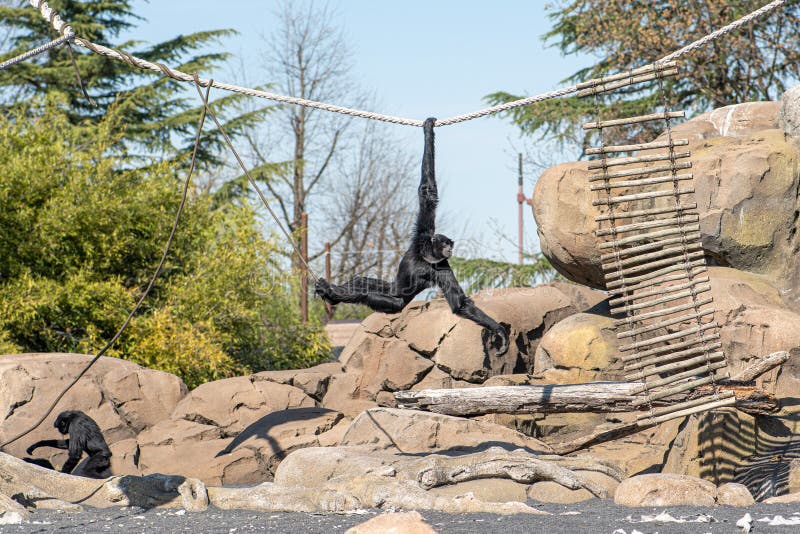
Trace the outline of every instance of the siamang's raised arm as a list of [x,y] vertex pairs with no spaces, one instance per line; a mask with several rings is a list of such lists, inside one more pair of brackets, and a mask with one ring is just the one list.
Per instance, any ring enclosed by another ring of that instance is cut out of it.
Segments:
[[41,440],[29,446],[26,451],[27,454],[32,454],[34,450],[40,447],[52,447],[60,449],[69,449],[69,439],[60,440],[52,439],[49,440]]
[[417,218],[415,236],[427,236],[428,242],[435,232],[435,218],[438,201],[438,193],[435,175],[434,150],[434,128],[435,118],[427,118],[423,125],[424,137],[424,149],[422,163],[420,184],[418,189],[419,205],[419,212]]
[[487,329],[493,334],[500,338],[501,344],[496,353],[501,355],[508,351],[509,339],[507,330],[477,307],[471,299],[465,295],[448,262],[444,261],[438,264],[435,272],[436,284],[442,291],[446,300],[454,314],[468,319]]

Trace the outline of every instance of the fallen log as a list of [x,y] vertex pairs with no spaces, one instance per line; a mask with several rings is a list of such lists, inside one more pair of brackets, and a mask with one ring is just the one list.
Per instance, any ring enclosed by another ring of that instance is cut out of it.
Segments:
[[[446,415],[469,416],[497,413],[510,413],[514,414],[591,412],[595,413],[628,412],[639,412],[645,395],[640,393],[642,382],[594,382],[592,383],[556,385],[552,384],[512,386],[496,386],[473,388],[439,389],[394,392],[398,407],[429,411]],[[721,381],[715,386],[721,391],[732,391],[736,397],[735,408],[752,415],[765,415],[776,411],[781,407],[773,395],[757,388],[751,381],[756,377],[788,360],[788,352],[779,352],[757,360],[735,375],[735,379]],[[651,406],[663,406],[688,401],[710,392],[709,385],[651,402]]]

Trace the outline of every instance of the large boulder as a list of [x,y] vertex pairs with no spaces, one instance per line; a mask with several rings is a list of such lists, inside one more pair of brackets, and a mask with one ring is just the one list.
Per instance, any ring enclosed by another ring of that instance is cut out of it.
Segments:
[[446,451],[469,451],[482,450],[492,446],[502,446],[508,449],[525,448],[532,451],[545,452],[551,449],[542,442],[500,425],[463,418],[406,409],[376,408],[360,414],[351,424],[340,442],[341,446],[366,446],[377,449],[390,449],[407,454]]
[[786,133],[796,139],[800,138],[800,84],[784,92],[781,99],[778,117],[778,124]]
[[[59,436],[52,424],[60,411],[69,409],[83,411],[97,422],[109,445],[135,437],[140,432],[167,418],[179,402],[187,393],[187,388],[178,377],[164,372],[145,369],[131,362],[115,358],[102,357],[94,365],[66,395],[46,420],[32,432],[6,448],[7,452],[22,458],[28,445],[42,439],[53,439]],[[0,422],[0,441],[7,439],[33,424],[49,406],[56,395],[72,381],[93,357],[87,355],[52,353],[0,355]],[[45,456],[53,465],[60,466],[66,459],[66,451],[49,448],[37,449],[37,456]]]
[[[800,282],[800,270],[796,261],[791,261],[798,246],[795,230],[795,206],[800,177],[796,171],[800,147],[776,127],[776,103],[749,103],[718,110],[697,117],[675,128],[674,136],[690,138],[694,180],[703,248],[713,263],[767,276],[773,279],[795,307],[800,307],[800,289],[792,291]],[[577,282],[602,289],[606,283],[600,266],[596,217],[599,212],[591,203],[597,196],[588,189],[588,161],[561,164],[550,168],[540,176],[533,194],[533,213],[537,223],[542,252],[563,275]],[[619,205],[619,211],[660,207],[669,201],[662,198]]]
[[261,417],[251,422],[243,431],[231,434],[222,427],[179,418],[165,421],[141,433],[136,440],[138,453],[133,474],[168,473],[198,478],[209,485],[237,485],[258,483],[272,480],[274,472],[280,462],[289,452],[300,448],[320,445],[319,435],[331,429],[342,416],[337,412],[321,408],[307,407],[264,412]]
[[391,392],[400,390],[445,387],[466,387],[484,382],[490,376],[533,371],[536,349],[543,335],[558,321],[575,313],[595,306],[606,298],[602,293],[571,284],[556,282],[535,287],[482,291],[473,297],[476,304],[499,322],[510,325],[511,345],[507,353],[500,356],[485,346],[483,329],[473,322],[453,315],[444,299],[413,303],[398,314],[375,313],[365,319],[339,357],[345,372],[332,375],[322,402],[324,406],[353,416],[380,403],[391,403]]
[[649,474],[629,478],[620,483],[616,490],[614,497],[615,503],[622,506],[643,507],[687,506],[713,506],[716,502],[717,487],[712,483],[698,478],[685,475],[663,474]]

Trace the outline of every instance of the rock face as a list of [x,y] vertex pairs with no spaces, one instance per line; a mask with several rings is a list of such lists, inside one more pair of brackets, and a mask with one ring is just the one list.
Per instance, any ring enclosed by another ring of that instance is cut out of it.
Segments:
[[485,291],[474,296],[475,303],[499,322],[511,325],[511,347],[505,355],[499,356],[485,349],[481,327],[470,321],[454,316],[443,299],[410,304],[400,314],[390,315],[376,313],[368,317],[339,356],[345,372],[333,376],[322,404],[352,417],[369,407],[376,405],[382,393],[408,389],[452,387],[467,387],[484,382],[489,376],[533,371],[536,349],[542,337],[552,326],[565,317],[592,307],[603,301],[605,295],[592,290],[558,282],[535,287]]
[[639,475],[628,479],[619,484],[614,495],[614,500],[617,505],[638,507],[649,506],[713,506],[716,501],[716,487],[713,483],[694,477],[683,475],[661,474]]
[[[21,457],[28,445],[38,440],[57,438],[58,434],[52,424],[60,411],[71,409],[81,410],[95,420],[109,443],[131,438],[169,416],[177,404],[187,393],[187,388],[179,378],[167,373],[149,370],[127,361],[105,357],[100,359],[62,400],[50,416],[33,432],[8,447],[6,451]],[[31,425],[38,419],[59,392],[75,377],[92,357],[84,355],[51,353],[0,356],[0,420],[0,440],[7,439]],[[53,465],[60,466],[66,459],[66,452],[50,448],[37,449],[37,455],[49,454],[48,458]]]
[[[689,137],[703,248],[712,263],[771,277],[782,291],[797,287],[800,274],[796,262],[785,261],[795,254],[798,244],[795,228],[796,192],[800,183],[797,171],[799,145],[777,128],[777,103],[749,103],[720,109],[700,116],[674,128],[674,136]],[[588,161],[557,165],[546,170],[539,179],[533,194],[533,208],[543,253],[564,276],[577,282],[598,288],[604,287],[603,274],[599,265],[599,252],[595,236],[597,208],[591,205],[595,194],[588,189]],[[660,199],[633,207],[621,205],[619,210],[659,207],[664,201]],[[794,303],[794,292],[786,297]]]

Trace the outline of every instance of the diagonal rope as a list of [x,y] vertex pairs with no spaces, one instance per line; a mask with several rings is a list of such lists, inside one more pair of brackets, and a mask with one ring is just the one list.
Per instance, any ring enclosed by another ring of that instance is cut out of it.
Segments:
[[178,207],[173,224],[162,255],[158,265],[145,290],[117,332],[80,372],[60,393],[50,405],[41,417],[30,427],[14,437],[0,444],[0,450],[17,441],[37,428],[50,414],[64,396],[113,345],[120,337],[149,294],[164,266],[184,208],[187,200],[189,187],[194,170],[203,126],[206,116],[208,93],[211,91],[208,87],[205,97],[200,93],[205,102],[198,125],[194,148],[192,152],[191,160],[184,186],[181,201]]
[[[316,280],[320,278],[310,266],[307,260],[293,237],[280,220],[278,216],[272,208],[263,192],[251,175],[249,171],[214,112],[210,107],[206,100],[204,106],[222,135],[228,147],[232,152],[240,167],[245,174],[250,184],[255,190],[276,224],[287,239],[297,255],[313,279]],[[194,83],[198,93],[202,95],[201,88],[201,80],[195,75]],[[208,84],[207,91],[213,85]]]
[[[382,114],[273,93],[211,80],[198,79],[196,83],[205,87],[210,85],[223,90],[272,100],[278,102],[302,106],[396,124],[421,127],[424,121]],[[73,42],[94,52],[126,63],[137,68],[159,72],[178,81],[195,82],[195,77],[162,64],[147,61],[136,57],[123,51],[113,49],[76,37]],[[487,108],[481,110],[436,121],[436,126],[443,126],[455,124],[498,113],[537,102],[568,95],[578,91],[577,84],[567,87]],[[656,65],[685,55],[775,9],[785,4],[787,0],[775,0],[749,14],[655,61]],[[44,18],[48,19],[58,32],[73,32],[44,1],[38,0],[29,0],[30,4],[40,10]]]
[[0,63],[0,71],[4,70],[16,64],[41,54],[66,42],[70,41],[75,38],[73,34],[64,35],[50,42],[35,48],[29,51],[9,59]]

